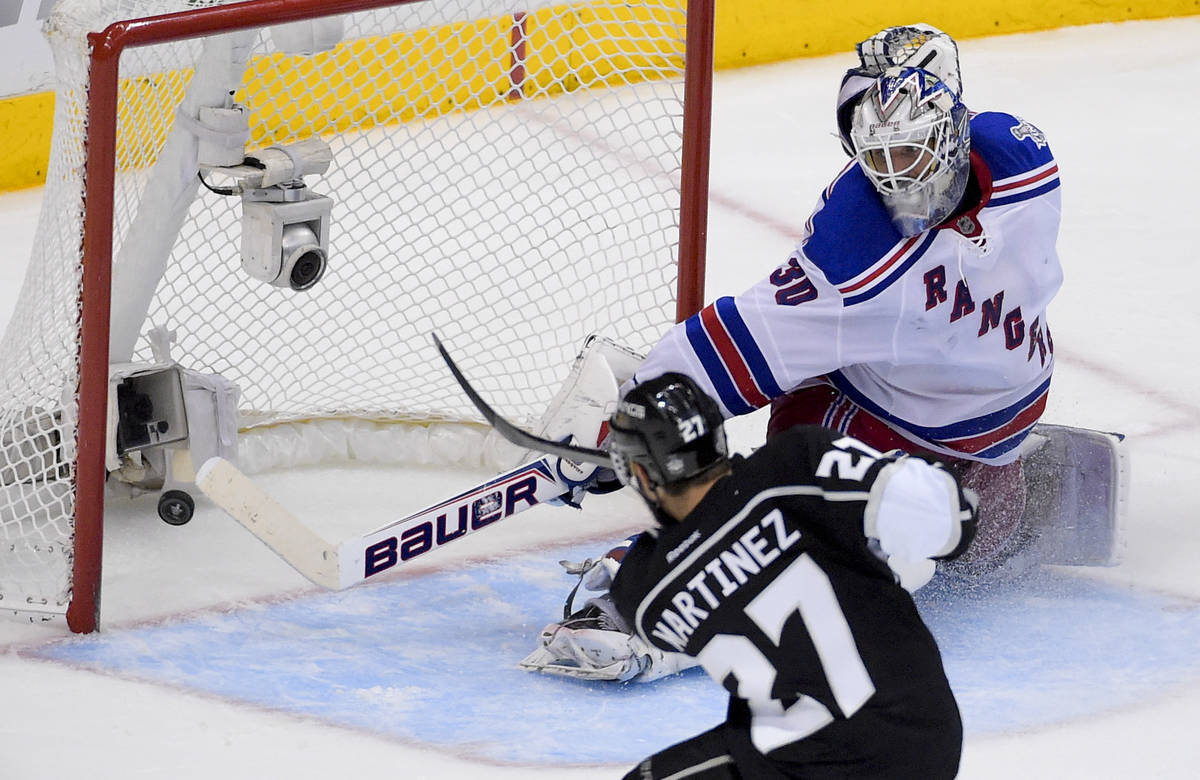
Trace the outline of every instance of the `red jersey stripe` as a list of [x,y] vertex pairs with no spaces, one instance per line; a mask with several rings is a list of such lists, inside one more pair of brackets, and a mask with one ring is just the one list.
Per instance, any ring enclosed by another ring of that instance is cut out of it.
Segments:
[[967,438],[940,441],[939,443],[951,449],[971,453],[977,453],[990,447],[1030,427],[1041,417],[1048,399],[1048,390],[1006,424],[992,431]]
[[844,294],[853,292],[869,284],[886,272],[911,250],[918,240],[924,234],[920,234],[909,239],[901,248],[901,249],[869,275],[854,284],[838,288],[840,292]]
[[764,406],[770,402],[769,398],[760,391],[753,379],[749,369],[717,313],[713,303],[701,310],[700,320],[703,327],[744,400],[756,408]]

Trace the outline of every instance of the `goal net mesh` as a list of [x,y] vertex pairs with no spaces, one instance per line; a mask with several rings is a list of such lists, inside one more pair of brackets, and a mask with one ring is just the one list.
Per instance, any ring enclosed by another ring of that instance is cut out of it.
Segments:
[[[298,32],[264,29],[127,49],[121,54],[115,170],[88,174],[113,176],[111,360],[115,363],[171,360],[190,370],[221,375],[238,385],[239,419],[244,430],[320,419],[367,420],[376,425],[479,420],[430,344],[429,332],[439,333],[483,395],[518,423],[537,419],[587,335],[597,331],[642,351],[674,320],[679,232],[686,1],[555,3],[437,0],[343,15],[336,46],[316,53],[291,53]],[[0,348],[0,609],[62,612],[70,597],[80,324],[89,53],[87,34],[118,21],[222,5],[211,0],[60,0],[46,26],[57,68],[55,128],[43,208],[24,287]],[[333,160],[327,172],[304,179],[310,190],[333,199],[327,271],[314,288],[298,292],[257,281],[242,270],[242,200],[201,187],[193,157],[169,151],[180,133],[176,114],[205,104],[201,80],[249,110],[251,151],[317,137],[329,144]]]

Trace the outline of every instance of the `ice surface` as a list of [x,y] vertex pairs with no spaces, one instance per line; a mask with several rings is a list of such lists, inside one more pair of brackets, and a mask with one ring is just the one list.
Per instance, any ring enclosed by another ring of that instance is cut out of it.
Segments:
[[[0,615],[0,693],[7,715],[0,729],[0,778],[116,777],[228,778],[368,776],[419,778],[617,778],[638,757],[719,717],[719,693],[699,674],[658,685],[615,689],[535,678],[511,668],[543,623],[554,617],[568,582],[554,561],[601,549],[640,521],[637,503],[619,495],[590,499],[584,511],[535,510],[461,542],[385,583],[339,594],[319,593],[231,520],[202,503],[192,524],[174,529],[156,519],[153,497],[110,504],[105,548],[104,631],[94,638],[71,638],[60,623],[34,625]],[[967,725],[963,778],[1191,778],[1200,759],[1193,732],[1200,719],[1200,569],[1196,443],[1200,429],[1199,283],[1191,225],[1190,129],[1200,124],[1199,17],[1092,27],[962,42],[965,100],[973,109],[997,108],[1027,117],[1045,131],[1060,162],[1065,208],[1060,248],[1067,280],[1051,311],[1058,366],[1046,420],[1128,433],[1132,481],[1129,539],[1124,564],[1111,569],[1049,571],[1016,589],[923,596],[923,608],[942,644]],[[785,258],[821,188],[843,164],[830,109],[848,55],[719,73],[716,85],[707,297],[738,292]],[[263,484],[288,497],[329,537],[371,528],[472,483],[481,474],[346,468],[270,475]],[[8,239],[0,270],[0,322],[7,319],[17,295],[40,197],[32,191],[0,197],[0,234]],[[761,438],[761,414],[735,421],[733,441],[742,448]]]

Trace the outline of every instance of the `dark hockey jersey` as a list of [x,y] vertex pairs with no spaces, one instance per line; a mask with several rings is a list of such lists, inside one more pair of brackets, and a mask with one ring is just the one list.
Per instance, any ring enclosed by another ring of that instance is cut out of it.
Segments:
[[[617,608],[642,639],[662,649],[693,655],[732,696],[731,719],[742,712],[755,747],[764,754],[852,718],[869,720],[884,742],[921,723],[952,742],[961,727],[936,644],[897,574],[944,555],[958,547],[963,521],[971,518],[971,509],[951,475],[917,458],[881,454],[852,439],[821,428],[801,426],[773,438],[748,458],[734,456],[731,474],[718,481],[684,521],[643,534],[628,551],[611,589]],[[887,730],[891,721],[901,732]]]

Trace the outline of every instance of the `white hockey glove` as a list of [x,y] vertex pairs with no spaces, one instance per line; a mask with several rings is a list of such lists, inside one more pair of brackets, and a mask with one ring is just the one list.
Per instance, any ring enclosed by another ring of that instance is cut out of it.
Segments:
[[[568,506],[579,509],[583,498],[587,493],[600,494],[612,492],[623,487],[613,470],[592,464],[577,462],[560,456],[555,463],[555,470],[558,480],[568,488],[566,492],[554,499],[544,502],[554,506]],[[573,437],[568,436],[562,440],[569,443]]]
[[911,593],[926,585],[936,573],[937,561],[956,558],[969,546],[976,526],[978,498],[973,491],[961,487],[955,477],[940,464],[920,456],[894,455],[895,460],[884,467],[873,485],[868,510],[864,517],[864,529],[874,552],[887,563],[900,585]]

